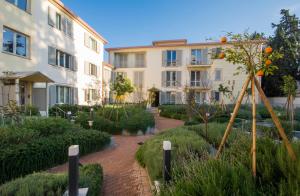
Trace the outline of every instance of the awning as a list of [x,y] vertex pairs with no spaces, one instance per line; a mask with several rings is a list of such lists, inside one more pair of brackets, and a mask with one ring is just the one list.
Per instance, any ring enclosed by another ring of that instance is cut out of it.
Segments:
[[38,71],[34,72],[14,72],[0,73],[0,80],[5,80],[20,79],[21,81],[36,82],[46,82],[51,83],[55,82],[46,75]]

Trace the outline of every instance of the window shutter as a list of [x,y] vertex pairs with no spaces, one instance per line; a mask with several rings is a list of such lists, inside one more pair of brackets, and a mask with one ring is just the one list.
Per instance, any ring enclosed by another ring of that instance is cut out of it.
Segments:
[[74,33],[73,26],[73,22],[70,20],[68,20],[68,34],[72,39],[73,37],[73,31]]
[[27,4],[26,11],[29,13],[31,13],[31,0],[27,0]]
[[177,50],[176,53],[176,59],[177,57],[176,62],[176,66],[182,66],[182,51],[181,50]]
[[217,56],[216,57],[217,53],[217,48],[212,48],[211,51],[211,58],[215,59]]
[[182,81],[181,76],[181,71],[177,71],[176,74],[176,81],[177,79],[176,84],[177,87],[181,87],[182,83],[181,79]]
[[74,88],[70,88],[70,104],[73,105],[74,105]]
[[139,87],[138,84],[138,82],[139,72],[134,72],[134,85],[135,87]]
[[72,55],[73,62],[72,60],[73,64],[73,71],[76,71],[74,72],[78,71],[78,62],[77,57],[73,56]]
[[166,67],[167,63],[167,51],[163,51],[162,54],[162,66],[165,67]]
[[162,105],[166,103],[166,92],[161,91],[160,94],[160,105]]
[[98,41],[97,43],[97,53],[100,54],[101,48],[100,49],[101,45]]
[[48,24],[53,27],[55,27],[56,15],[56,13],[54,9],[52,9],[49,5],[48,10]]
[[161,85],[162,87],[166,87],[166,71],[163,71],[162,74],[162,78],[161,83],[162,81]]
[[213,54],[213,49],[208,49],[207,58],[207,64],[212,64]]
[[48,46],[48,64],[55,65],[56,65],[56,49],[50,46]]
[[204,65],[208,64],[208,49],[204,49],[202,50],[203,54],[202,59],[203,64],[206,64]]
[[76,88],[73,88],[73,104],[76,105],[78,104],[78,88],[74,87]]
[[49,87],[49,105],[52,106],[56,104],[56,95],[57,97],[56,92],[56,85],[52,85],[50,86]]
[[62,16],[62,30],[66,35],[67,33],[67,25],[66,22],[67,24],[67,19],[64,17],[66,16]]
[[89,69],[90,64],[89,63],[85,61],[84,68],[84,73],[88,75],[90,74]]
[[90,48],[90,39],[88,34],[86,33],[84,33],[84,45],[89,48]]
[[140,72],[140,87],[143,88],[144,86],[144,72]]
[[101,76],[101,66],[96,66],[97,73],[97,77],[99,78],[103,78]]
[[176,92],[176,101],[175,99],[176,104],[182,104],[183,103],[182,98],[182,93],[180,92]]

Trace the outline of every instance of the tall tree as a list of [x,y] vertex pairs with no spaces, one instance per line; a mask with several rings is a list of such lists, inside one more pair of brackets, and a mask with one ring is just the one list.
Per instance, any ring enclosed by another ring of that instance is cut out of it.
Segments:
[[270,38],[269,44],[274,50],[279,51],[279,53],[283,54],[283,58],[277,59],[274,63],[279,66],[279,69],[274,72],[274,75],[270,75],[263,78],[263,88],[268,96],[282,96],[284,95],[280,88],[283,84],[283,76],[287,75],[291,75],[295,80],[300,80],[300,22],[299,18],[294,15],[290,14],[289,10],[282,9],[281,12],[281,19],[279,24],[272,24],[272,26],[275,30],[274,36]]

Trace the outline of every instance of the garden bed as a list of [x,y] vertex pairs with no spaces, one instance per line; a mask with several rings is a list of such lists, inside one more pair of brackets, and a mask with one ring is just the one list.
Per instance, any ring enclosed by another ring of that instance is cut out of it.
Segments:
[[0,184],[18,177],[49,168],[66,162],[68,158],[67,153],[68,147],[75,144],[80,146],[80,154],[83,155],[101,150],[110,143],[110,135],[96,130],[86,130],[63,119],[57,118],[36,118],[27,120],[21,126],[16,126],[0,127]]
[[[137,159],[142,166],[146,167],[152,180],[158,180],[162,182],[162,144],[163,140],[170,140],[172,143],[172,182],[166,186],[161,186],[161,195],[232,195],[232,193],[239,195],[299,195],[300,191],[300,160],[292,161],[288,155],[285,148],[281,142],[277,142],[269,137],[262,137],[257,139],[257,176],[255,180],[252,176],[251,169],[251,157],[250,153],[251,147],[251,137],[237,128],[232,132],[225,149],[218,160],[211,156],[208,148],[209,144],[218,145],[224,132],[225,125],[219,125],[213,123],[209,125],[209,131],[207,137],[202,137],[204,134],[202,125],[196,126],[183,127],[178,129],[172,129],[149,140],[139,149],[136,155]],[[298,158],[300,156],[300,142],[293,142],[292,144]],[[197,145],[192,145],[197,142],[202,143]],[[184,141],[184,143],[179,143],[176,141]]]
[[[0,186],[0,195],[5,196],[16,195],[29,196],[52,195],[63,195],[68,188],[68,177],[66,173],[58,174],[52,174],[42,172],[44,173],[36,173],[28,175],[23,178],[19,178]],[[79,177],[80,175],[79,186],[81,188],[88,188],[88,196],[97,196],[101,195],[101,189],[103,181],[103,173],[101,165],[93,164],[95,165],[87,165],[80,168]]]

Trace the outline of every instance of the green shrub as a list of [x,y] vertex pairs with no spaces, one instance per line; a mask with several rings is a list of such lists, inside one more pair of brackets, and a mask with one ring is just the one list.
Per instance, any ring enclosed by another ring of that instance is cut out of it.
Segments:
[[[7,183],[1,186],[0,187],[0,195],[5,196],[15,195],[16,196],[22,195],[23,196],[29,196],[52,195],[63,195],[66,190],[68,186],[68,178],[67,174],[58,174],[40,173],[36,173],[27,176],[23,178],[19,178],[13,181]],[[91,196],[97,196],[101,194],[101,188],[103,177],[102,167],[99,165],[93,164],[95,165],[87,165],[80,168],[80,179],[79,186],[82,188],[89,188],[88,195]]]
[[176,169],[172,171],[174,178],[172,183],[164,189],[162,191],[161,195],[201,195],[205,196],[218,195],[229,195],[227,196],[236,195],[255,195],[255,184],[252,178],[251,174],[244,166],[240,164],[236,165],[232,165],[227,162],[220,160],[213,160],[203,161],[195,159],[197,160],[188,161],[185,165],[184,169],[180,169],[179,172]]
[[179,128],[175,129],[172,129],[168,131],[164,132],[145,142],[139,149],[136,154],[136,157],[138,161],[142,166],[146,167],[152,180],[161,179],[162,177],[162,163],[163,159],[162,152],[162,145],[165,140],[171,141],[172,145],[172,162],[173,166],[175,166],[183,163],[184,160],[189,159],[193,155],[204,158],[208,156],[208,152],[210,148],[207,142],[206,142],[199,136],[195,132],[189,131],[183,128]]
[[188,118],[187,117],[186,105],[161,105],[160,107],[159,105],[160,115],[161,116],[180,120],[184,120]]
[[27,105],[23,106],[20,106],[20,111],[26,116],[40,116],[39,108],[35,106],[31,105]]
[[67,161],[67,151],[69,146],[75,144],[80,145],[80,154],[83,155],[100,150],[110,142],[110,137],[108,134],[93,130],[85,130],[81,130],[73,131],[67,131],[63,134],[59,135],[52,135],[47,137],[37,138],[28,143],[19,144],[0,149],[0,183],[37,171],[43,170],[63,163]]

